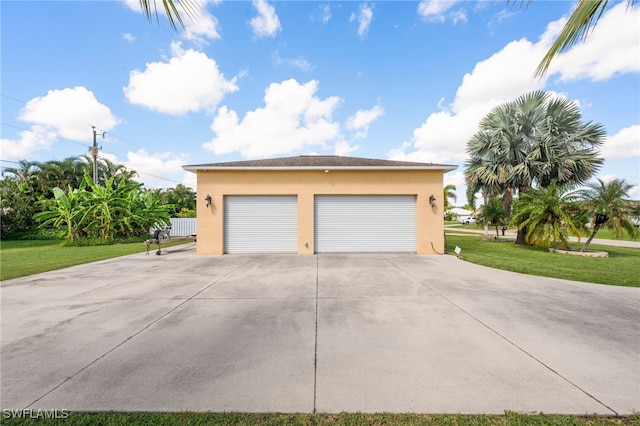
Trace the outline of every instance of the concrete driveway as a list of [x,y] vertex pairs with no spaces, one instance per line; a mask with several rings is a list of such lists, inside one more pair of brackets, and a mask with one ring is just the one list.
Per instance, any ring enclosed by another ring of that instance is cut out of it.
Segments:
[[335,412],[502,413],[506,410],[522,412],[627,414],[640,410],[640,289],[612,287],[516,274],[473,265],[451,256],[383,255],[240,255],[213,257],[196,256],[193,245],[168,248],[162,256],[138,254],[2,282],[1,403],[3,409],[135,410],[152,411]]

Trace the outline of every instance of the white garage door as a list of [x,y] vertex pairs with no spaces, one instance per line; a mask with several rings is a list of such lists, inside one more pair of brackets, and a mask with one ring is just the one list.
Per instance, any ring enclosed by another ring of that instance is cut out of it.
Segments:
[[297,196],[224,196],[224,249],[225,253],[297,253]]
[[416,252],[416,196],[315,196],[315,248],[317,253],[372,252]]

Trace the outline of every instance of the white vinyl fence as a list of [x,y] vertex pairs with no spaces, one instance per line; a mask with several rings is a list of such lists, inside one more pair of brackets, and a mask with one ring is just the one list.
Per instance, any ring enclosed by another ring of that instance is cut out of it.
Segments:
[[[196,218],[170,218],[171,224],[170,235],[171,237],[186,236],[191,236],[196,234]],[[151,229],[149,234],[153,235],[155,229]]]
[[196,234],[196,218],[171,218],[171,229],[170,234],[173,238],[173,236],[190,236]]

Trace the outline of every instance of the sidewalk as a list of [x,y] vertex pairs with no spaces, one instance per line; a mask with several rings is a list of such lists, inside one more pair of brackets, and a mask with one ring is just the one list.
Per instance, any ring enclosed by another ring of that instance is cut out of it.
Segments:
[[[636,248],[640,249],[640,241],[631,241],[615,240],[594,238],[590,244],[599,245],[632,248]],[[463,234],[477,234],[481,235],[485,233],[483,229],[469,229],[461,228],[461,225],[445,225],[445,231],[451,233],[453,232]],[[517,234],[515,230],[510,229],[505,232],[504,238],[515,238]],[[568,239],[572,242],[586,241],[586,236],[579,239],[576,237],[571,237]],[[489,227],[489,236],[495,236],[495,227]],[[502,238],[502,234],[500,230],[500,235]]]

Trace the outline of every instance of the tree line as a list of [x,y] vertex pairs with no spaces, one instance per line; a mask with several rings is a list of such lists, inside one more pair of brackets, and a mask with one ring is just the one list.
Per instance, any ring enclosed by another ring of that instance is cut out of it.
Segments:
[[4,168],[0,182],[0,227],[2,239],[30,238],[34,239],[63,237],[69,240],[88,239],[98,239],[107,241],[146,236],[151,227],[169,223],[169,217],[195,217],[196,199],[195,191],[181,184],[169,189],[147,189],[134,178],[138,175],[135,171],[105,159],[97,160],[98,178],[95,183],[90,177],[93,169],[92,157],[87,156],[47,162],[19,161],[15,167]]

